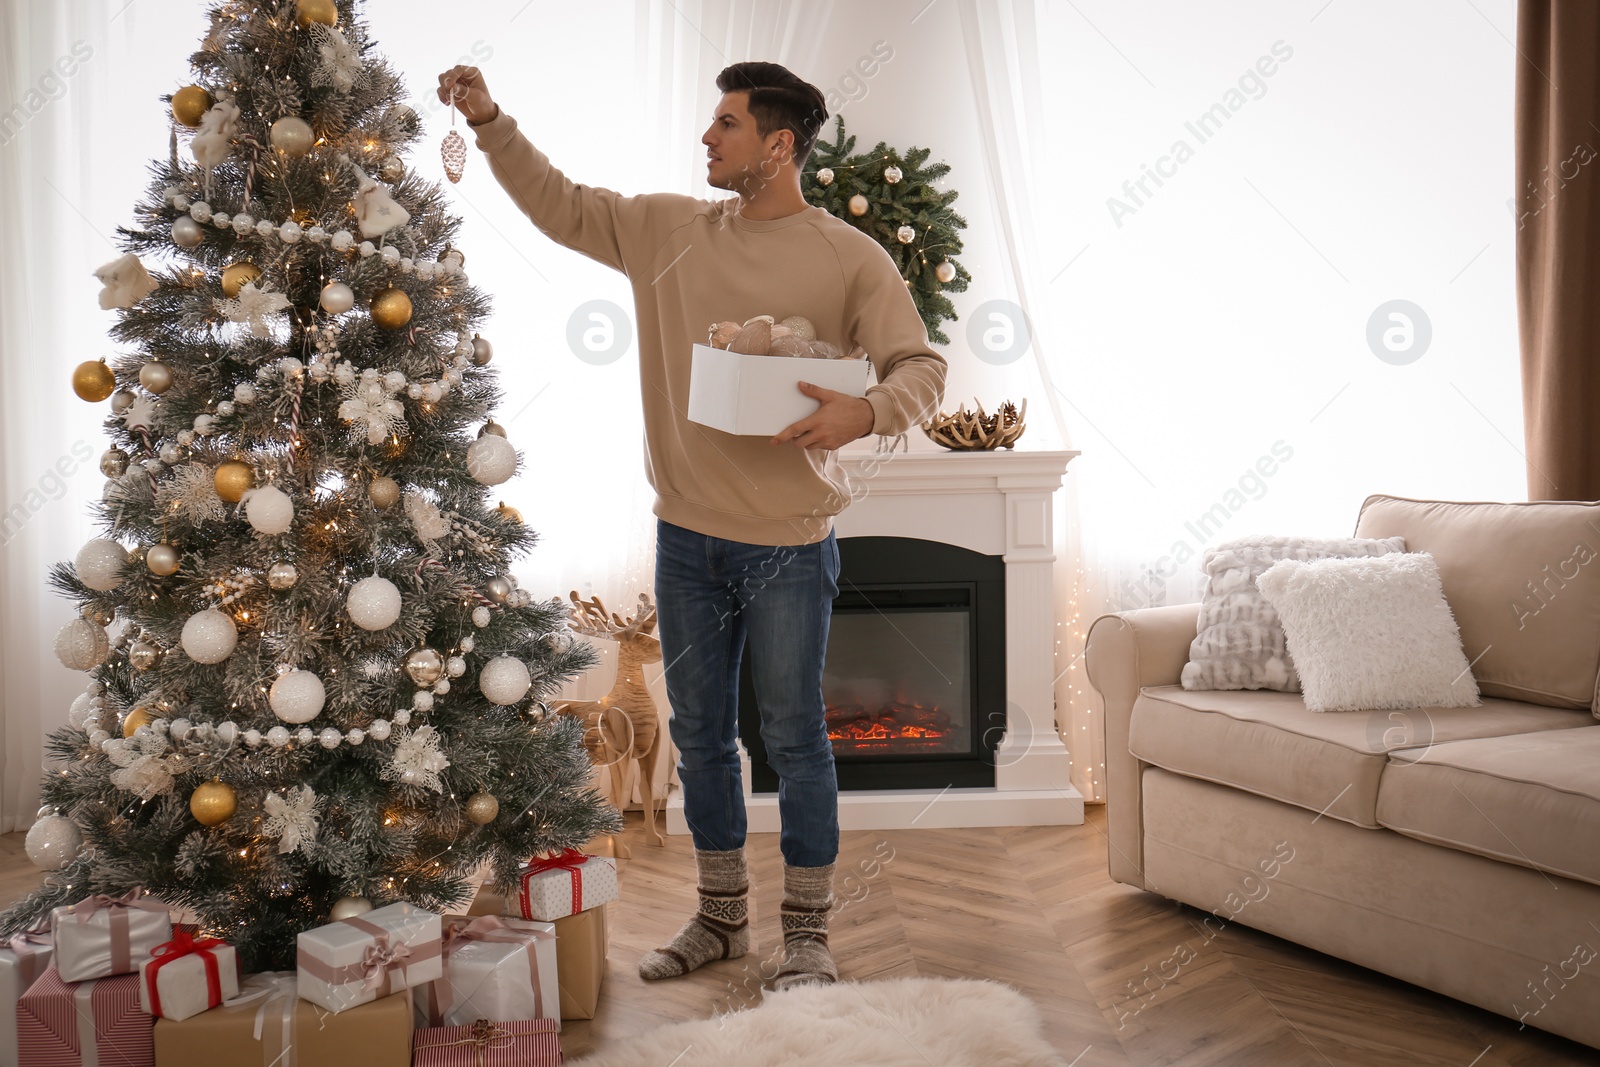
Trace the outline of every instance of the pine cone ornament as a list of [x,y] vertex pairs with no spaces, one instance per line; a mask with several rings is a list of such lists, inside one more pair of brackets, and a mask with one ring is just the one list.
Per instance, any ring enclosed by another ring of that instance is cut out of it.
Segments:
[[446,176],[453,183],[459,183],[462,177],[467,154],[467,145],[459,133],[452,128],[444,139],[441,151]]

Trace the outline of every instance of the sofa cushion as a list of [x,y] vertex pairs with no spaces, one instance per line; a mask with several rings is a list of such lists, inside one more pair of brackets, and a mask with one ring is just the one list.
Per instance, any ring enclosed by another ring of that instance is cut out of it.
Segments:
[[1403,536],[1409,551],[1431,553],[1438,564],[1442,588],[1458,624],[1466,653],[1482,694],[1558,707],[1589,708],[1600,716],[1600,540],[1600,504],[1575,502],[1463,503],[1412,500],[1378,495],[1365,500],[1355,530],[1360,537]]
[[1450,742],[1394,751],[1380,781],[1376,815],[1380,824],[1407,836],[1582,881],[1600,885],[1600,751],[1600,725],[1582,729]]
[[1475,738],[1498,738],[1541,731],[1563,730],[1572,735],[1594,723],[1589,713],[1489,697],[1477,708],[1435,708],[1320,714],[1308,711],[1299,695],[1267,691],[1189,691],[1176,685],[1142,688],[1131,715],[1129,749],[1139,759],[1177,773],[1228,785],[1368,828],[1378,828],[1376,809],[1380,781],[1390,750]]

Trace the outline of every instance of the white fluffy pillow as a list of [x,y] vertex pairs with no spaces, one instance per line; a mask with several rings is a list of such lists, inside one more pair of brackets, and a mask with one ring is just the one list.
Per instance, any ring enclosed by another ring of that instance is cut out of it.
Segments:
[[1257,588],[1278,613],[1300,678],[1307,708],[1314,711],[1480,706],[1479,691],[1463,649],[1458,627],[1443,594],[1435,560],[1429,553],[1401,553],[1364,558],[1277,562],[1257,579]]

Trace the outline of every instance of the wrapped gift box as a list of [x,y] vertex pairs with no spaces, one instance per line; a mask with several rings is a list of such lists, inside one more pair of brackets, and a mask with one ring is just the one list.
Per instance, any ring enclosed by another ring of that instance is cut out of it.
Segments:
[[51,931],[55,950],[54,963],[63,981],[74,982],[135,972],[153,948],[171,939],[172,927],[168,909],[154,900],[142,897],[142,890],[135,888],[123,897],[93,896],[72,905],[53,909],[51,919]]
[[798,382],[805,381],[856,397],[865,396],[869,363],[863,359],[816,359],[781,356],[748,355],[695,343],[691,355],[690,393],[686,415],[690,421],[738,435],[772,435],[818,410],[819,402],[798,390]]
[[297,939],[297,973],[300,997],[337,1013],[442,977],[440,916],[402,901],[370,912],[300,933]]
[[602,906],[559,919],[554,922],[557,939],[557,973],[560,990],[560,1013],[563,1020],[585,1020],[594,1018],[605,973],[607,948],[606,908]]
[[615,860],[608,857],[588,856],[573,848],[558,855],[535,861],[523,869],[519,877],[517,904],[522,918],[548,922],[582,911],[594,908],[617,899],[619,892]]
[[15,935],[8,939],[0,939],[0,1064],[10,1065],[19,1063],[16,1008],[19,998],[39,978],[50,963],[53,951],[48,931],[36,930]]
[[118,1067],[149,1067],[154,1064],[153,1037],[154,1018],[141,1010],[138,1001],[139,976],[132,973],[68,984],[52,964],[30,987],[17,1002],[16,1017],[19,1054],[18,1062],[29,1067],[71,1067],[114,1064]]
[[503,1022],[551,1019],[559,1030],[559,991],[557,973],[557,936],[554,924],[488,915],[471,920],[455,919],[447,924],[443,941],[443,977],[417,989],[414,999],[417,1027],[464,1026],[482,1018]]
[[239,998],[180,1022],[161,1018],[154,1025],[155,1067],[192,1067],[203,1064],[219,1067],[380,1067],[409,1067],[412,1050],[411,1008],[407,992],[393,994],[336,1015],[300,998],[294,972],[265,972],[244,980]]
[[414,1056],[413,1067],[553,1067],[564,1062],[554,1021],[548,1020],[492,1023],[481,1019],[471,1025],[418,1029],[413,1040]]
[[178,928],[172,940],[156,947],[151,958],[144,961],[140,970],[140,1001],[142,1009],[150,1014],[179,1022],[211,1009],[239,994],[239,967],[235,948],[216,938],[195,939],[187,928]]

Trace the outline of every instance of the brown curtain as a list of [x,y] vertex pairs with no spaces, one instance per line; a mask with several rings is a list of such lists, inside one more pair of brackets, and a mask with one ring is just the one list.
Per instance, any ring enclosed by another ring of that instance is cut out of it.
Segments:
[[1512,202],[1516,231],[1517,279],[1529,500],[1600,500],[1600,4],[1592,0],[1520,0],[1518,7],[1518,55],[1516,69],[1516,192]]

